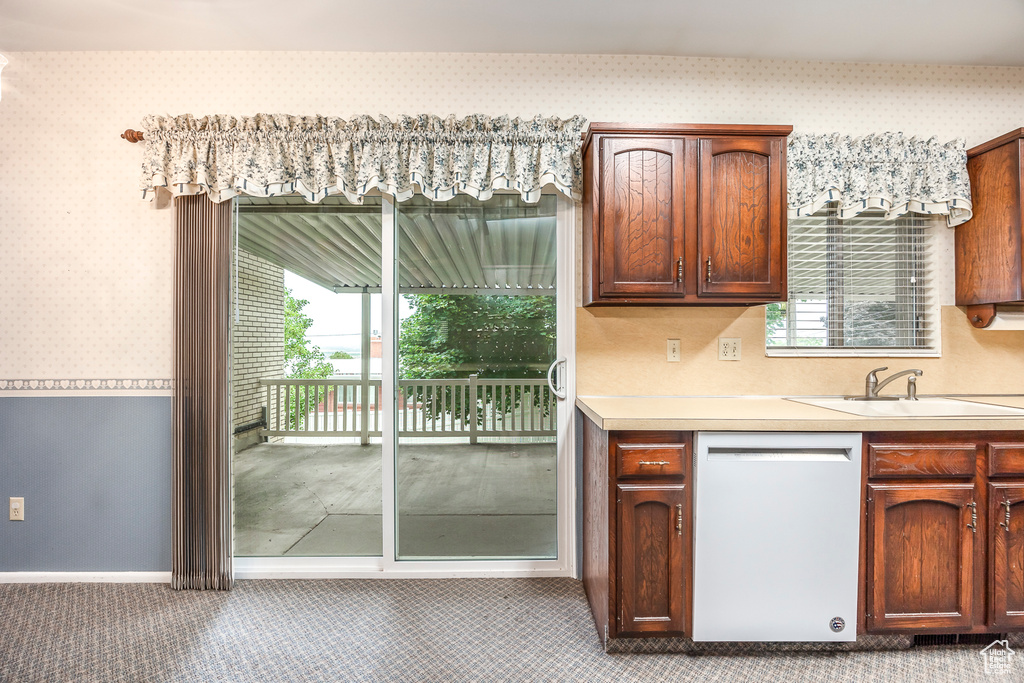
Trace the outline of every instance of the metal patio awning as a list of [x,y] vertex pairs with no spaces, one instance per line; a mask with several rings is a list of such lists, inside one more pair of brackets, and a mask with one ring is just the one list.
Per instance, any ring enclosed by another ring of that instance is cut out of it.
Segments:
[[[442,203],[414,199],[398,205],[399,291],[405,293],[494,294],[554,295],[555,289],[555,228],[554,201],[524,206],[514,194],[486,203],[454,200]],[[381,284],[381,208],[379,202],[369,202],[364,206],[354,206],[339,198],[329,198],[318,204],[309,204],[299,197],[262,198],[242,197],[238,200],[239,247],[335,292],[379,291]]]

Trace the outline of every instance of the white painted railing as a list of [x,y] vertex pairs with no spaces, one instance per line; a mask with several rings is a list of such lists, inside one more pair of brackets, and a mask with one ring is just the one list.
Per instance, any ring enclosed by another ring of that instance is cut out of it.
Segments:
[[[481,436],[553,436],[556,431],[556,400],[544,379],[479,379],[475,374],[466,379],[400,380],[396,423],[400,437],[427,437],[466,436],[472,444]],[[267,428],[260,430],[263,436],[359,436],[362,443],[368,443],[370,437],[381,436],[381,380],[339,379],[308,380],[302,379],[263,379],[260,383],[266,387]]]

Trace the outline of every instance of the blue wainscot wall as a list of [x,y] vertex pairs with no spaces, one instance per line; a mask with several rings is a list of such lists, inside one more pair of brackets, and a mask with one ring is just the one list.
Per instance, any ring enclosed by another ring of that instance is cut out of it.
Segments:
[[[171,571],[172,398],[168,397],[96,397],[0,396],[0,572],[72,572]],[[8,498],[25,497],[26,521],[8,521]]]

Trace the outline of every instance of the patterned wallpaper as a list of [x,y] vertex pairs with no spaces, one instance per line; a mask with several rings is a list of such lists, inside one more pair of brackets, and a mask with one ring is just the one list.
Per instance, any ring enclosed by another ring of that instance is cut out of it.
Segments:
[[[172,213],[137,199],[139,148],[118,139],[124,128],[137,127],[144,114],[279,112],[328,115],[428,113],[584,116],[595,121],[761,123],[792,123],[798,131],[862,133],[888,130],[980,142],[1022,125],[1024,69],[625,56],[317,53],[70,52],[66,53],[8,53],[0,105],[0,379],[157,379],[171,377]],[[943,300],[951,303],[951,235],[943,234]]]

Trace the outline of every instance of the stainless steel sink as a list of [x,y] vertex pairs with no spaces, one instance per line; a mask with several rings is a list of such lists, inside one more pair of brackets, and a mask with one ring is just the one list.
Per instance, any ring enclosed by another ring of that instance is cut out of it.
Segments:
[[1024,409],[946,398],[922,398],[913,401],[904,399],[896,400],[859,401],[847,400],[841,397],[803,398],[792,397],[787,400],[866,417],[994,417],[1005,416],[1024,417]]

